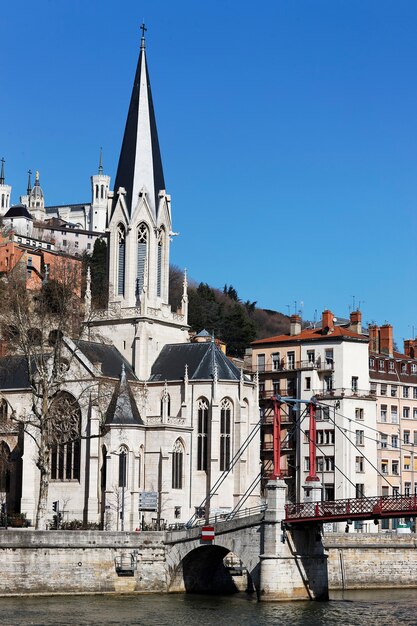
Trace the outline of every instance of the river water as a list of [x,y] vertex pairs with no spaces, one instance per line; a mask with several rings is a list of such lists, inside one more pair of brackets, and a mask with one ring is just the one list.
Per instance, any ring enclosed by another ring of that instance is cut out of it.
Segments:
[[330,602],[258,603],[255,598],[244,594],[222,597],[199,596],[182,594],[164,595],[160,594],[120,596],[107,595],[0,598],[0,625],[5,626],[14,625],[35,626],[60,625],[107,626],[120,625],[163,626],[321,626],[366,626],[417,625],[417,590],[379,590],[333,593]]

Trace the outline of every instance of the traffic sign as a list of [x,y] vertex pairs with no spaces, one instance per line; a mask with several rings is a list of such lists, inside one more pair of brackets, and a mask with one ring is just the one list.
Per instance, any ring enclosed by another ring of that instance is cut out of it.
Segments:
[[203,526],[202,529],[201,535],[201,539],[207,541],[213,541],[215,537],[215,531],[214,526]]

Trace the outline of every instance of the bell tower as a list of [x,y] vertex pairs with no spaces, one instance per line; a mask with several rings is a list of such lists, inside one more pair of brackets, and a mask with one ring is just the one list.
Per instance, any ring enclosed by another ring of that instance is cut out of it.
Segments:
[[166,190],[146,56],[145,37],[146,27],[142,24],[141,44],[115,182],[114,191],[108,193],[109,277],[109,306],[106,312],[106,322],[101,318],[99,331],[103,335],[107,335],[130,362],[140,378],[148,378],[153,361],[166,343],[182,343],[188,341],[187,309],[183,307],[174,313],[169,304],[169,250],[172,233],[171,210],[171,199]]
[[110,176],[103,174],[102,155],[102,148],[100,148],[100,154],[99,165],[97,174],[91,176],[92,196],[89,230],[94,231],[104,232],[107,224],[107,207],[110,182]]
[[5,178],[4,169],[5,159],[3,158],[1,159],[0,182],[0,218],[10,209],[11,186],[5,183]]

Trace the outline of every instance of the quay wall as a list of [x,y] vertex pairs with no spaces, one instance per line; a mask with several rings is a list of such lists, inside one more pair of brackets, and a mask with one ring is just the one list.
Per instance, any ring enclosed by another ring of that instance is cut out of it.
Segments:
[[[167,592],[172,581],[167,557],[172,537],[164,532],[148,532],[144,533],[85,531],[35,531],[25,530],[0,530],[0,596],[20,594],[87,593],[132,593]],[[417,535],[398,535],[394,533],[366,534],[326,534],[323,541],[328,564],[329,589],[339,589],[417,587]],[[119,576],[116,570],[116,563],[122,558],[124,564],[134,561],[133,576]]]
[[349,534],[326,534],[323,540],[325,549],[328,555],[328,569],[329,589],[341,590],[346,589],[413,587],[417,587],[417,534],[399,535],[395,533]]
[[[0,534],[0,595],[23,594],[79,593],[130,592],[164,592],[166,587],[164,532],[133,533],[129,532],[65,531],[58,531],[2,530]],[[134,576],[119,576],[116,571],[115,560],[123,557],[123,563],[131,563],[131,554],[136,564]]]

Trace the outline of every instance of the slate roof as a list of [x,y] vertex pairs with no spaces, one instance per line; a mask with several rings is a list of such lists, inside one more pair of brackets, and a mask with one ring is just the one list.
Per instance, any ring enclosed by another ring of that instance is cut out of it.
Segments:
[[188,367],[188,374],[189,380],[205,380],[214,378],[215,363],[217,366],[217,375],[220,380],[240,380],[240,371],[224,354],[213,342],[209,343],[171,344],[165,345],[153,366],[151,372],[150,381],[164,381],[183,380],[186,364]]
[[125,369],[123,366],[122,371],[106,413],[105,420],[106,424],[118,424],[122,425],[131,424],[144,424],[143,420],[141,419],[139,411],[131,389],[127,381]]
[[0,390],[25,389],[30,388],[29,375],[27,362],[24,356],[9,356],[0,358]]
[[[158,209],[158,196],[160,191],[165,189],[165,185],[156,124],[144,44],[142,44],[135,76],[127,119],[114,187],[114,197],[112,209],[113,214],[118,198],[117,190],[123,186],[126,190],[125,199],[129,215],[132,209],[132,198],[134,188],[140,190],[144,184],[147,188],[149,204],[155,216]],[[148,109],[139,111],[140,104]],[[144,121],[139,125],[139,114]]]
[[3,217],[3,219],[8,219],[20,217],[23,217],[27,219],[33,220],[32,216],[26,207],[22,204],[18,204],[11,207],[10,208]]
[[74,342],[83,354],[93,363],[99,363],[101,368],[102,375],[113,378],[119,378],[122,367],[124,364],[127,380],[137,380],[137,378],[128,362],[114,346],[100,343],[82,340],[76,340]]

